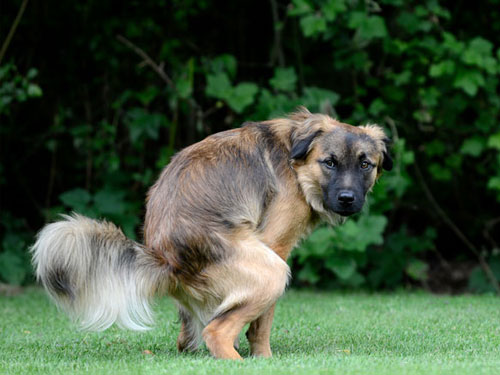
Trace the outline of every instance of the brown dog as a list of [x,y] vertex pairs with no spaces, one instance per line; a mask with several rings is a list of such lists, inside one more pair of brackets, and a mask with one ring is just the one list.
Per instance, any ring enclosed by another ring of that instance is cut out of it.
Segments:
[[215,358],[242,359],[233,345],[245,324],[251,323],[247,335],[253,356],[272,356],[269,341],[275,303],[285,290],[290,271],[285,261],[295,244],[321,220],[337,225],[343,218],[361,210],[366,196],[383,169],[391,169],[392,162],[386,151],[386,136],[380,127],[373,125],[354,127],[320,114],[312,114],[303,109],[285,118],[258,123],[247,123],[241,128],[218,133],[179,152],[165,169],[148,194],[144,245],[129,240],[112,224],[93,220],[75,214],[43,228],[32,250],[37,275],[55,301],[65,309],[87,329],[104,329],[115,323],[131,329],[145,329],[152,320],[148,302],[154,294],[166,292],[177,301],[182,325],[177,344],[179,351],[196,349],[202,338]]

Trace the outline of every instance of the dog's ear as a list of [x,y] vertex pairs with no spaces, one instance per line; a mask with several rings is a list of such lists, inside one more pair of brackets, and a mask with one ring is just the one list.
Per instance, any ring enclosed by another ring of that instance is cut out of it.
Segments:
[[383,169],[387,170],[388,171],[392,170],[393,166],[393,161],[387,150],[387,149],[391,142],[389,138],[385,137],[384,140],[383,140],[386,146],[386,148],[383,152],[383,158],[382,165]]
[[292,140],[292,144],[290,156],[291,159],[298,160],[305,159],[310,149],[311,144],[316,137],[322,132],[319,130],[309,135],[304,138],[297,138]]
[[[360,126],[365,132],[368,135],[376,142],[379,150],[382,154],[382,162],[381,167],[388,171],[392,170],[393,166],[393,161],[388,151],[389,145],[391,144],[391,140],[387,137],[382,127],[378,125],[372,124]],[[378,168],[379,175],[380,173],[380,165]]]

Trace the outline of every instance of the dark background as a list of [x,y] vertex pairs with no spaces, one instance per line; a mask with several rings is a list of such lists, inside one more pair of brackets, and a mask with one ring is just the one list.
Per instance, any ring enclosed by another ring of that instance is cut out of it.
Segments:
[[[500,69],[500,1],[494,0],[476,2],[379,0],[370,2],[351,0],[237,1],[145,1],[29,2],[0,63],[0,240],[0,281],[21,285],[33,282],[27,249],[39,227],[60,213],[74,211],[115,221],[131,236],[140,239],[144,194],[174,152],[217,131],[238,126],[246,120],[261,120],[285,114],[301,104],[353,124],[379,123],[393,139],[394,171],[385,174],[375,188],[366,210],[342,228],[320,228],[292,256],[295,286],[380,289],[418,286],[437,292],[496,291],[500,277],[500,141],[498,80]],[[23,2],[5,0],[0,3],[0,43],[4,43]]]

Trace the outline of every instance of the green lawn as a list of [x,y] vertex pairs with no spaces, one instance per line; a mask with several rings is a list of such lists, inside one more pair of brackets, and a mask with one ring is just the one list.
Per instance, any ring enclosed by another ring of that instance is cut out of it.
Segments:
[[[288,291],[277,307],[271,342],[274,354],[272,359],[247,359],[243,362],[217,361],[212,359],[205,348],[194,354],[177,354],[175,347],[175,339],[179,328],[173,303],[167,297],[157,302],[157,328],[147,333],[122,331],[115,328],[99,333],[79,332],[48,300],[40,289],[31,289],[16,297],[0,297],[0,374],[250,374],[454,374],[500,374],[500,299],[492,296],[469,296],[455,297],[420,294],[348,294]],[[243,356],[248,356],[248,345],[243,339],[240,351]]]

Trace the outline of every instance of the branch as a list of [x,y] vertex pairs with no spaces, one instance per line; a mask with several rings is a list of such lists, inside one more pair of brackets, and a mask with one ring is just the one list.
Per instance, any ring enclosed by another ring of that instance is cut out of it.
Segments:
[[273,21],[274,37],[274,50],[272,54],[271,60],[271,64],[273,67],[275,58],[277,58],[279,67],[285,66],[285,62],[283,50],[281,43],[281,29],[277,29],[280,22],[279,17],[278,10],[278,6],[276,0],[270,0],[272,12]]
[[477,248],[466,236],[450,218],[437,202],[425,181],[417,162],[414,163],[417,176],[424,192],[426,196],[438,215],[477,258],[481,267],[498,295],[500,296],[500,286],[496,278],[488,264]]
[[0,51],[0,65],[2,61],[2,60],[14,34],[22,17],[28,2],[28,0],[23,0],[17,15],[14,21],[4,42]]
[[126,46],[134,51],[138,55],[143,58],[145,64],[150,66],[162,79],[168,86],[177,91],[175,85],[168,75],[164,71],[162,66],[158,65],[146,52],[127,39],[121,35],[117,35],[116,37],[118,41],[119,41]]

